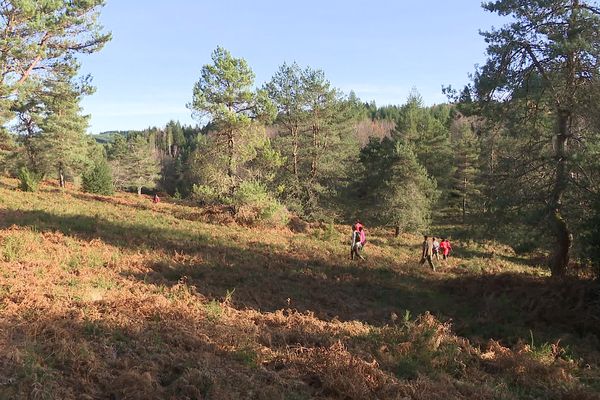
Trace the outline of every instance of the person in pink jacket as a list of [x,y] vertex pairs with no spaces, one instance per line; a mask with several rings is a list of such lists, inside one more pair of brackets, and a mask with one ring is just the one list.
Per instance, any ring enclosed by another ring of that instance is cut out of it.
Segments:
[[364,260],[364,257],[359,253],[362,249],[361,236],[360,231],[361,229],[362,231],[362,226],[361,226],[359,231],[353,224],[352,229],[351,244],[350,255],[350,259],[353,260],[355,259],[355,255],[359,259]]
[[364,247],[366,243],[366,234],[363,226],[361,225],[358,229],[359,233],[361,246]]

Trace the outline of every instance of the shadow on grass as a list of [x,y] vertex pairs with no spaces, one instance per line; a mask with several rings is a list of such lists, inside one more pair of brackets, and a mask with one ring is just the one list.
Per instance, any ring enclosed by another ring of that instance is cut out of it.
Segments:
[[198,248],[200,242],[210,240],[206,235],[166,227],[159,229],[141,224],[111,221],[86,215],[58,215],[40,210],[29,211],[13,210],[0,210],[0,228],[6,228],[13,225],[27,227],[40,231],[59,231],[66,235],[88,240],[98,238],[107,243],[125,249],[145,248],[150,249],[161,249],[167,251],[193,251]]
[[468,275],[442,281],[439,285],[439,290],[445,293],[453,299],[455,309],[456,333],[469,337],[493,338],[509,344],[515,343],[520,339],[528,339],[533,331],[545,341],[555,341],[559,338],[574,335],[581,337],[591,336],[593,341],[599,344],[600,332],[600,285],[595,281],[572,278],[557,280],[522,274],[501,274],[497,275]]
[[440,312],[443,301],[439,294],[427,289],[427,284],[423,279],[411,276],[401,276],[391,269],[377,268],[364,268],[348,261],[334,264],[321,260],[311,260],[261,251],[247,252],[239,249],[207,246],[204,250],[204,262],[200,265],[172,262],[168,260],[157,262],[149,266],[150,271],[133,273],[133,278],[158,285],[174,285],[182,280],[210,299],[223,300],[230,292],[233,305],[240,309],[247,308],[270,312],[287,308],[303,312],[312,312],[320,319],[360,320],[375,325],[388,324],[392,313],[400,314],[406,310],[419,314],[428,311]]
[[[284,379],[273,379],[272,373],[258,366],[259,358],[256,341],[264,326],[251,336],[244,329],[244,325],[225,324],[208,319],[199,311],[192,316],[172,307],[138,304],[117,300],[82,304],[88,310],[95,310],[94,319],[86,318],[84,313],[30,308],[24,309],[20,316],[4,317],[0,322],[0,330],[6,340],[3,344],[4,354],[0,355],[0,398],[20,400],[37,398],[48,399],[135,399],[141,400],[222,398],[224,392],[228,398],[245,399],[248,392],[260,393],[265,400],[272,393],[285,393]],[[297,390],[308,398],[310,394],[310,387],[296,381]],[[106,311],[110,310],[121,318],[117,324]],[[288,382],[288,392],[295,382]]]
[[447,279],[424,272],[411,271],[409,266],[394,265],[393,259],[374,258],[361,265],[345,259],[325,259],[298,250],[288,253],[258,246],[250,249],[220,242],[207,235],[165,227],[159,228],[138,224],[117,222],[81,215],[55,215],[42,211],[0,211],[0,228],[15,225],[55,231],[87,240],[97,238],[107,243],[127,249],[159,249],[167,253],[175,251],[200,256],[189,262],[177,262],[172,259],[158,259],[150,264],[123,272],[127,278],[171,287],[183,279],[208,299],[221,300],[229,291],[234,307],[269,311],[289,308],[304,312],[313,312],[321,319],[359,320],[380,326],[390,322],[391,314],[401,315],[408,309],[414,316],[429,310],[442,319],[451,319],[458,333],[469,337],[494,338],[510,344],[528,336],[529,329],[534,330],[549,340],[556,340],[563,333],[579,335],[600,335],[600,303],[597,283],[582,280],[558,281],[524,275],[468,275]]
[[229,291],[236,290],[233,299],[237,307],[273,311],[284,308],[291,308],[303,312],[310,311],[324,319],[360,320],[376,324],[385,324],[393,313],[400,313],[407,309],[415,313],[427,311],[439,311],[427,300],[436,298],[437,294],[426,288],[427,284],[417,277],[407,276],[400,278],[398,272],[390,268],[369,268],[380,265],[389,265],[392,260],[373,258],[366,264],[360,264],[343,258],[330,260],[320,259],[299,249],[297,253],[285,253],[258,246],[249,249],[219,242],[208,235],[171,228],[155,228],[140,224],[110,221],[100,218],[81,215],[56,215],[43,211],[5,211],[0,211],[0,229],[14,225],[28,227],[41,231],[59,231],[66,235],[86,240],[99,239],[109,244],[125,249],[156,249],[168,254],[179,253],[198,256],[202,261],[201,265],[179,264],[169,259],[160,259],[149,265],[147,270],[132,270],[122,274],[147,282],[166,285],[175,285],[184,277],[201,293],[210,299],[220,299]]
[[[154,204],[151,198],[145,195],[139,197],[137,202],[127,201],[123,199],[113,197],[82,193],[70,193],[71,196],[79,200],[86,201],[97,201],[110,204],[119,207],[131,208],[133,210],[148,211],[154,213],[158,213],[183,220],[194,221],[203,221],[225,223],[233,222],[233,218],[231,214],[231,207],[225,206],[217,206],[198,208],[193,206],[192,202],[172,199],[161,200],[161,203]],[[188,207],[165,207],[165,204],[178,206],[180,205]]]

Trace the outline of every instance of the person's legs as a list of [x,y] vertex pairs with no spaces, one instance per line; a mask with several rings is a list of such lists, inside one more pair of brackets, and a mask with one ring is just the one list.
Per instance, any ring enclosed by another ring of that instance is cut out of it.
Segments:
[[359,243],[357,243],[356,246],[356,253],[359,258],[363,260],[364,260],[364,258],[360,253],[362,250],[362,245]]
[[428,256],[426,257],[429,264],[429,265],[433,271],[435,271],[435,267],[432,260],[432,256]]

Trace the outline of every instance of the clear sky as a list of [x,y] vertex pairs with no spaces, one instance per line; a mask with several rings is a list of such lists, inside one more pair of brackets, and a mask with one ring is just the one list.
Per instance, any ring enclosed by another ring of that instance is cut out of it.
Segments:
[[375,100],[379,105],[404,103],[411,89],[415,86],[427,104],[445,102],[440,86],[450,84],[460,89],[466,82],[475,65],[485,61],[485,44],[478,32],[505,23],[502,19],[481,9],[479,0],[369,0],[305,0],[301,1],[269,0],[168,0],[108,0],[102,12],[102,23],[113,35],[113,40],[98,54],[82,57],[82,73],[91,74],[97,92],[83,101],[84,112],[91,114],[91,133],[111,130],[142,129],[149,126],[164,126],[171,118],[187,124],[194,122],[185,106],[191,99],[193,86],[200,76],[201,67],[209,62],[212,51],[219,45],[229,50],[233,56],[246,58],[256,75],[256,85],[263,85],[284,61],[322,69],[334,86],[348,92],[353,89],[363,101]]

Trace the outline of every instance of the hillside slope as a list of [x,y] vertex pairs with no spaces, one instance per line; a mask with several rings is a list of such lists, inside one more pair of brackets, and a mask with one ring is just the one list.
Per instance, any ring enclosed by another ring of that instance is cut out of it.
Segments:
[[548,279],[545,271],[506,248],[488,243],[455,240],[456,255],[434,273],[418,265],[420,237],[405,235],[397,239],[387,231],[370,230],[365,262],[348,260],[347,226],[311,226],[305,234],[283,229],[249,228],[234,224],[208,210],[170,203],[152,204],[148,198],[120,193],[113,197],[93,196],[44,184],[38,193],[21,193],[14,180],[1,180],[0,189],[0,399],[478,399],[600,399],[598,289],[593,282],[575,279],[557,283]]

